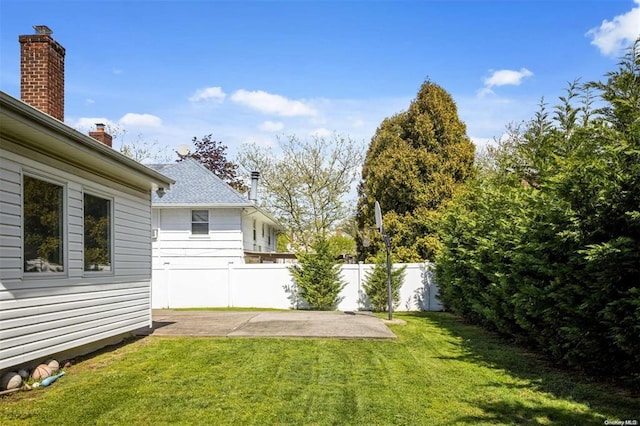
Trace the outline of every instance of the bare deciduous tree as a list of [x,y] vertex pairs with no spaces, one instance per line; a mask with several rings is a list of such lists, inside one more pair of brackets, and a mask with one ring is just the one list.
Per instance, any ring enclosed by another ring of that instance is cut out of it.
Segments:
[[278,219],[290,229],[293,245],[298,248],[306,249],[312,245],[318,238],[322,237],[349,214],[349,204],[346,199],[359,172],[363,160],[364,144],[355,142],[348,137],[335,134],[328,138],[315,136],[308,139],[303,139],[293,136],[278,140],[277,149],[262,147],[252,144],[244,145],[239,152],[237,161],[245,171],[260,171],[261,205],[275,214]]

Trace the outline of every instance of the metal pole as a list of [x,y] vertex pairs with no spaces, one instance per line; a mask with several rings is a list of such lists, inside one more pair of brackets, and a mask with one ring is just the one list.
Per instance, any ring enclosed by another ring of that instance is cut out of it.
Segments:
[[386,250],[387,275],[388,304],[388,318],[390,321],[393,319],[393,315],[392,311],[393,307],[392,292],[391,267],[390,245],[390,241],[389,236],[385,234],[384,239]]

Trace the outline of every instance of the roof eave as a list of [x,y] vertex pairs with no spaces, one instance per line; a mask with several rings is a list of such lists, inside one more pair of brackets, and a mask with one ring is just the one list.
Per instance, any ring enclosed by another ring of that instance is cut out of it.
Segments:
[[159,203],[153,202],[152,205],[153,208],[215,208],[237,208],[242,209],[248,207],[253,207],[255,206],[251,203],[242,204],[238,203]]
[[[3,135],[7,130],[6,126],[10,120],[34,128],[33,124],[41,127],[35,131],[42,131],[52,132],[56,137],[56,143],[68,145],[79,153],[90,151],[95,162],[92,166],[99,167],[100,163],[138,174],[151,184],[152,189],[163,188],[167,189],[176,181],[131,159],[87,135],[83,134],[60,121],[22,101],[11,96],[0,90],[0,110],[3,121],[8,120],[0,127],[0,131]],[[34,144],[40,142],[34,140]],[[67,158],[68,162],[73,160]]]

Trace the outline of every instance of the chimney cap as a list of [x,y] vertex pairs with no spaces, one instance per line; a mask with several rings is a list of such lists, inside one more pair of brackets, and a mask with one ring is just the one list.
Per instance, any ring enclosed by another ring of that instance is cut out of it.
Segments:
[[48,26],[44,25],[34,25],[33,28],[35,29],[36,33],[36,34],[49,35],[53,33],[53,32]]

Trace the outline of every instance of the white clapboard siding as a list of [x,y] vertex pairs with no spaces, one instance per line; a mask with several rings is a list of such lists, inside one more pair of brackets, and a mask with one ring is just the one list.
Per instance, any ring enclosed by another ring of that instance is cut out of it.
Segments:
[[69,182],[67,185],[67,219],[66,223],[68,240],[67,261],[68,272],[70,277],[81,277],[83,270],[83,246],[84,242],[83,227],[83,190],[82,186],[75,182]]
[[110,319],[114,316],[118,316],[138,312],[141,303],[139,302],[129,306],[118,306],[112,303],[108,308],[110,309],[101,311],[93,309],[81,309],[76,312],[68,312],[62,311],[50,316],[45,322],[43,316],[39,316],[40,322],[36,323],[29,323],[23,326],[9,328],[4,325],[0,332],[0,338],[3,342],[3,347],[0,351],[8,348],[30,343],[33,336],[37,335],[41,337],[50,337],[55,334],[56,335],[66,334],[70,327],[84,327],[85,323],[111,323]]
[[153,242],[153,264],[157,266],[165,264],[175,265],[226,265],[230,263],[242,263],[244,259],[244,252],[242,243],[241,220],[242,209],[209,209],[209,233],[204,235],[191,235],[191,208],[159,208],[154,211],[154,226],[158,231],[158,236]]
[[122,318],[114,317],[118,320],[105,325],[86,327],[88,326],[81,327],[74,331],[68,330],[69,334],[59,335],[54,337],[44,338],[40,340],[32,339],[32,343],[0,352],[1,361],[0,362],[0,368],[14,366],[27,363],[36,359],[42,359],[56,353],[69,350],[105,339],[123,334],[144,326],[148,324],[148,320],[146,315],[139,311],[134,317],[128,316]]
[[108,298],[123,295],[130,295],[134,298],[136,294],[148,292],[148,287],[146,282],[124,282],[116,284],[89,284],[70,286],[44,287],[36,289],[28,289],[15,291],[11,292],[14,298],[1,293],[0,306],[3,308],[0,311],[0,318],[10,314],[10,310],[14,309],[30,307],[39,307],[43,309],[51,305],[58,305],[70,301],[84,301],[88,303],[93,300],[100,300],[102,303],[109,302]]
[[[45,322],[70,316],[80,316],[90,312],[108,311],[114,308],[121,306],[137,305],[146,297],[147,291],[141,292],[138,298],[132,298],[132,294],[129,292],[118,295],[110,294],[100,299],[94,298],[88,298],[77,300],[69,300],[66,298],[64,302],[59,303],[55,305],[45,305],[29,306],[8,310],[2,313],[0,317],[2,323],[0,330],[23,326],[31,324],[29,317],[38,316],[41,321]],[[109,304],[103,302],[108,298]]]
[[[151,219],[150,192],[136,191],[101,179],[91,180],[84,171],[83,177],[75,175],[73,169],[61,170],[0,148],[0,372],[10,367],[37,362],[46,357],[126,333],[150,325],[151,241],[150,237]],[[24,172],[47,178],[64,185],[65,269],[63,273],[42,274],[22,272],[22,176]],[[113,236],[112,271],[100,272],[85,272],[83,265],[83,195],[85,191],[111,200],[113,207]]]
[[22,231],[21,228],[21,202],[20,167],[16,164],[9,161],[2,155],[0,155],[0,249],[2,252],[0,264],[0,282],[14,282],[20,278],[22,269],[21,246]]
[[275,232],[271,231],[271,244],[269,244],[269,230],[271,229],[268,224],[264,224],[265,230],[264,237],[262,234],[262,230],[263,222],[259,220],[256,220],[256,240],[253,239],[253,219],[251,216],[247,216],[242,224],[243,238],[243,245],[245,250],[254,251],[258,251],[260,247],[263,252],[272,252],[276,251],[276,241]]

